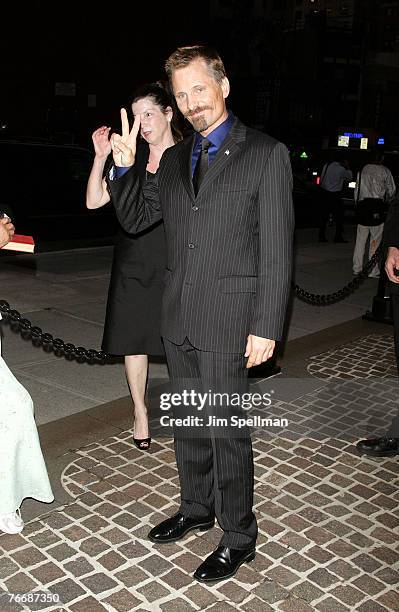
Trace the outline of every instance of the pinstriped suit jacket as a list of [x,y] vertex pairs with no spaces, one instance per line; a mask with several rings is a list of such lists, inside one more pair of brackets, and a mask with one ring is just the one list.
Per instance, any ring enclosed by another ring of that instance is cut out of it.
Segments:
[[244,353],[248,333],[271,339],[279,339],[282,332],[290,286],[292,262],[292,243],[294,222],[292,202],[292,175],[288,152],[285,146],[267,135],[245,126],[237,118],[204,178],[196,198],[193,190],[191,163],[194,135],[165,151],[156,175],[141,184],[134,166],[122,177],[108,184],[120,223],[128,232],[137,233],[163,217],[168,251],[161,330],[162,335],[178,345],[187,337],[196,348],[206,351]]

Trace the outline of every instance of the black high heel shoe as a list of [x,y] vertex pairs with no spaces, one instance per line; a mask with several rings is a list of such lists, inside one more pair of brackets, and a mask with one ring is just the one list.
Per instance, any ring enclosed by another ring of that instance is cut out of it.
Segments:
[[141,439],[137,439],[133,437],[133,441],[136,447],[140,450],[147,451],[150,449],[151,441],[151,437],[149,438]]

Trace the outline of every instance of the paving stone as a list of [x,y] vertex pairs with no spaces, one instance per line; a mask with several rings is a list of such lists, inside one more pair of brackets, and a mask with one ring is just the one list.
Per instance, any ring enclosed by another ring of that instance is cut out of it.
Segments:
[[173,563],[187,572],[190,573],[194,572],[200,563],[200,562],[197,556],[187,552],[173,559]]
[[139,542],[137,540],[124,544],[118,547],[118,551],[128,559],[143,557],[145,555],[149,553],[149,550],[146,548]]
[[105,517],[106,518],[110,518],[114,516],[115,515],[120,513],[120,509],[118,506],[105,502],[96,508],[96,512],[101,516]]
[[81,596],[83,596],[85,593],[81,586],[71,579],[67,578],[68,579],[56,583],[48,587],[48,590],[55,594],[59,595],[60,601],[64,604],[66,604]]
[[113,551],[111,551],[102,556],[97,559],[98,564],[99,563],[109,571],[112,571],[125,564],[126,564],[126,560],[124,557]]
[[272,612],[274,609],[258,597],[254,597],[248,601],[240,606],[241,609],[246,612]]
[[353,564],[359,567],[368,574],[370,574],[376,570],[381,567],[381,563],[372,557],[363,553],[357,557],[356,557],[351,560]]
[[77,551],[65,543],[63,543],[53,547],[46,550],[47,553],[58,561],[63,561],[76,555]]
[[289,547],[280,545],[276,542],[269,542],[259,547],[259,551],[264,554],[273,559],[279,559],[284,556],[289,552]]
[[91,508],[92,508],[97,505],[102,501],[100,497],[90,492],[83,494],[79,498],[79,503],[87,506]]
[[299,599],[290,595],[290,596],[279,604],[279,610],[282,610],[282,612],[313,612],[314,608],[308,604],[302,599]]
[[299,584],[295,585],[290,591],[290,595],[295,597],[308,603],[310,603],[315,600],[318,599],[324,595],[323,591],[307,580],[302,580]]
[[230,602],[234,602],[238,604],[244,601],[249,595],[249,590],[245,589],[239,585],[234,581],[227,581],[216,589]]
[[118,585],[112,578],[101,572],[97,572],[97,573],[91,576],[85,577],[80,580],[92,593],[97,595],[104,592],[114,588]]
[[15,573],[19,570],[19,567],[13,560],[3,556],[4,557],[0,557],[0,579],[5,579],[6,577],[11,575]]
[[51,529],[61,529],[70,525],[70,518],[67,516],[56,511],[46,517],[42,518],[42,521],[46,523]]
[[361,533],[357,532],[353,532],[355,533],[352,533],[347,536],[350,543],[352,544],[360,549],[365,549],[373,547],[374,541],[369,538]]
[[396,612],[399,610],[399,591],[394,591],[392,590],[378,597],[377,602],[384,606],[389,610]]
[[280,537],[279,542],[282,544],[298,551],[302,549],[310,543],[309,540],[303,537],[296,533],[292,532],[288,532]]
[[88,537],[90,534],[86,529],[84,529],[78,525],[72,525],[72,526],[66,529],[62,530],[62,533],[63,537],[68,539],[73,542],[77,542],[83,539]]
[[140,562],[140,567],[146,571],[152,576],[156,576],[160,575],[173,568],[173,565],[168,561],[159,556],[154,554],[148,557]]
[[331,551],[338,557],[345,557],[343,558],[349,557],[359,551],[357,548],[349,544],[343,540],[337,540],[326,547]]
[[52,562],[48,562],[34,569],[29,569],[29,571],[40,583],[45,584],[53,582],[55,580],[65,576],[65,574],[61,568]]
[[390,585],[395,585],[399,584],[399,572],[396,571],[392,568],[387,567],[389,568],[384,568],[379,571],[375,574],[375,577],[386,583]]
[[[327,597],[329,598],[325,599],[317,604],[317,612],[345,612],[349,611],[349,608],[338,601],[338,600],[331,597]],[[358,611],[361,608],[357,608]]]
[[106,606],[111,606],[111,609],[114,609],[118,612],[128,612],[143,602],[136,597],[132,593],[125,589],[122,589],[100,601]]
[[[172,601],[168,601],[160,605],[162,612],[184,612],[187,610],[194,610],[195,608],[189,603],[185,600],[181,598],[177,598]],[[224,603],[220,603],[220,610],[224,611],[223,610]],[[227,608],[226,611],[227,612]]]
[[184,595],[191,600],[194,604],[198,606],[200,610],[204,610],[217,601],[218,599],[211,591],[198,584],[195,584],[184,591]]
[[289,592],[285,589],[281,587],[274,581],[265,580],[258,586],[254,589],[254,593],[261,599],[271,604],[274,604],[281,601],[289,596]]
[[324,564],[333,558],[333,555],[326,550],[316,545],[304,551],[304,554],[320,564]]
[[127,588],[135,587],[142,582],[148,579],[150,576],[139,568],[139,567],[133,566],[135,567],[129,567],[116,573],[115,577],[123,583]]
[[92,572],[95,568],[83,557],[79,557],[69,562],[64,565],[65,570],[66,570],[73,574],[74,576],[79,577],[85,574]]
[[184,573],[177,568],[172,570],[166,574],[162,575],[162,581],[168,585],[173,589],[178,590],[187,585],[193,582],[193,578]]
[[90,556],[96,556],[101,553],[108,549],[108,545],[99,539],[94,537],[90,537],[82,542],[79,547],[82,552],[87,554]]
[[379,604],[375,601],[370,600],[363,603],[359,606],[356,608],[357,612],[387,612],[387,608]]
[[138,522],[137,518],[132,515],[127,513],[124,513],[113,517],[113,522],[120,526],[125,528],[126,529],[130,530],[137,526]]
[[292,553],[284,558],[281,562],[282,564],[291,568],[299,572],[305,572],[309,570],[314,567],[313,563],[303,556],[297,553]]
[[387,544],[394,544],[397,540],[397,535],[395,534],[391,531],[381,527],[377,527],[377,528],[373,530],[370,534],[370,536],[383,542]]
[[[306,528],[312,527],[310,522],[295,514],[282,518],[281,521],[291,529],[302,534]],[[276,535],[275,533],[270,535]]]
[[7,590],[13,593],[27,593],[32,590],[37,586],[37,582],[33,580],[26,574],[20,572],[5,580],[5,583]]
[[[328,565],[327,569],[336,574],[342,578],[347,581],[355,576],[360,573],[360,568],[365,571],[369,571],[361,566],[364,561],[362,558],[360,561],[359,567],[357,568],[350,564],[345,561],[339,559]],[[356,559],[351,561],[356,563]]]
[[23,568],[27,568],[42,562],[47,561],[47,558],[38,550],[32,546],[19,550],[13,553],[13,559]]
[[108,522],[99,516],[95,515],[91,515],[82,521],[82,525],[89,531],[94,533],[98,533],[100,531],[104,528],[109,526],[109,522]]
[[378,547],[369,552],[370,554],[382,561],[388,565],[393,565],[399,563],[399,554],[393,550],[386,547]]
[[75,519],[80,519],[89,514],[90,514],[90,510],[89,510],[78,503],[76,503],[68,506],[64,509],[64,513],[69,516]]
[[165,588],[166,587],[157,582],[153,581],[144,586],[137,588],[137,592],[139,592],[144,597],[146,601],[150,602],[150,603],[169,595],[171,591]]
[[273,581],[285,587],[289,587],[291,585],[299,581],[299,576],[288,569],[281,566],[267,570],[267,577]]
[[325,544],[333,539],[334,536],[322,527],[313,527],[307,530],[303,533],[307,538],[313,541],[319,545]]
[[73,612],[100,612],[103,610],[109,611],[109,607],[107,607],[91,596],[89,596],[69,606],[69,609]]
[[386,585],[372,577],[363,575],[354,580],[351,584],[355,586],[362,591],[369,595],[375,596],[386,588]]
[[337,599],[350,606],[354,606],[359,603],[365,598],[365,594],[353,587],[348,585],[340,585],[331,590],[330,594],[337,598]]
[[55,534],[50,530],[46,530],[33,535],[29,538],[32,543],[39,548],[45,548],[52,545],[60,542],[61,541],[60,537]]

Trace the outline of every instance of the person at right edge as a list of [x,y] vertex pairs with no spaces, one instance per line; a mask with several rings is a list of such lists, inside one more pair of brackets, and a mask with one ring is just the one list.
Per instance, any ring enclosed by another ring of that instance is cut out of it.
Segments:
[[[135,164],[135,146],[140,120],[137,116],[130,131],[125,109],[121,111],[122,135],[113,134],[111,141],[115,164],[108,183],[119,220],[124,229],[134,234],[163,217],[167,244],[167,266],[163,298],[161,331],[164,342],[172,388],[184,393],[188,381],[201,391],[240,395],[248,391],[248,369],[267,361],[273,354],[276,340],[281,338],[290,289],[294,222],[292,200],[292,173],[287,148],[273,138],[246,126],[227,109],[226,102],[230,89],[223,62],[215,50],[204,46],[178,48],[168,59],[165,66],[179,109],[192,125],[196,132],[164,152],[157,173],[141,185]],[[238,430],[228,426],[219,430],[211,424],[190,437],[176,426],[174,430],[175,450],[181,490],[181,503],[178,513],[155,526],[148,534],[149,539],[158,544],[181,540],[189,531],[212,529],[216,517],[223,532],[219,545],[195,571],[194,578],[201,582],[214,582],[232,577],[241,565],[254,559],[258,525],[253,510],[254,467],[249,427]],[[185,410],[196,409],[192,402]]]
[[346,243],[343,233],[344,221],[344,206],[342,196],[343,189],[345,183],[352,180],[352,172],[349,168],[348,162],[343,156],[342,152],[338,150],[330,162],[325,164],[321,173],[320,184],[322,197],[320,202],[319,223],[319,242],[328,242],[326,235],[326,228],[330,212],[332,214],[335,224],[335,243]]
[[[385,263],[385,270],[389,280],[391,295],[393,314],[394,336],[396,359],[399,375],[399,199],[397,196],[391,204],[385,224],[383,240],[384,244],[388,247],[387,257]],[[393,456],[399,454],[399,413],[393,420],[385,436],[361,440],[357,443],[357,447],[360,452],[367,455],[378,457]]]
[[[372,159],[370,163],[366,164],[357,176],[355,193],[354,197],[356,204],[356,214],[358,223],[356,240],[353,257],[353,275],[359,274],[363,268],[366,243],[369,237],[369,248],[368,259],[371,259],[381,242],[384,227],[385,207],[394,195],[396,190],[396,186],[391,171],[383,165],[384,155],[383,150],[377,149],[372,152]],[[374,278],[379,278],[379,267],[377,263],[367,276]]]

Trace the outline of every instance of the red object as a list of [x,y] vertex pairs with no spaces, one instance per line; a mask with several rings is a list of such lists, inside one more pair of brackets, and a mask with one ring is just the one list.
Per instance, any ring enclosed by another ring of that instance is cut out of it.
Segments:
[[2,246],[3,250],[9,250],[23,252],[33,253],[34,251],[35,244],[32,236],[28,236],[24,235],[14,234],[13,239],[3,247]]
[[320,181],[321,183],[320,178],[318,175],[316,179],[316,184],[319,185],[320,185]]

